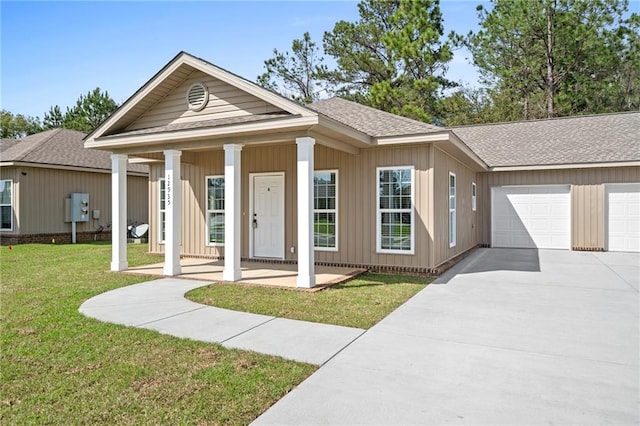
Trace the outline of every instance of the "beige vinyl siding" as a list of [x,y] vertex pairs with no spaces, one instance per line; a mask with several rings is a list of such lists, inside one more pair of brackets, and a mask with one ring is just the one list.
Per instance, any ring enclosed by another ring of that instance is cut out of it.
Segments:
[[[213,77],[199,71],[194,71],[180,84],[173,89],[161,100],[153,106],[126,128],[131,130],[198,121],[277,112],[282,112],[282,110],[252,95],[238,89]],[[197,82],[205,83],[209,91],[209,101],[206,107],[200,111],[195,112],[188,109],[186,95],[190,86]]]
[[[338,252],[318,251],[314,254],[318,262],[352,263],[366,265],[386,265],[428,267],[428,254],[431,240],[426,225],[430,193],[428,183],[429,145],[362,150],[359,155],[353,155],[315,144],[315,170],[333,169],[339,172]],[[415,166],[415,251],[414,255],[376,253],[376,166]],[[241,152],[242,196],[241,257],[250,257],[249,235],[250,229],[249,195],[250,173],[285,172],[285,259],[297,260],[297,243],[296,180],[297,152],[295,144],[259,147],[245,147]],[[204,185],[206,176],[224,174],[224,151],[218,150],[200,153],[191,158],[191,163],[182,165],[183,205],[182,253],[188,255],[219,256],[224,254],[224,248],[207,246],[205,242],[206,210]],[[153,164],[151,168],[149,195],[151,214],[150,250],[156,252],[163,252],[163,246],[158,243],[158,179],[164,175],[164,164]],[[294,255],[289,251],[292,246],[296,247]]]
[[[430,192],[428,183],[429,145],[422,145],[388,148],[363,149],[359,155],[353,155],[316,145],[315,154],[315,170],[334,169],[339,170],[339,210],[338,214],[339,228],[338,242],[339,252],[316,252],[315,257],[318,262],[355,263],[365,265],[390,265],[420,267],[429,267],[429,253],[431,241],[427,226],[428,222],[428,211]],[[376,206],[377,200],[376,167],[411,166],[415,168],[414,185],[415,204],[414,225],[414,255],[376,253]]]
[[[471,182],[477,182],[477,173],[453,157],[437,148],[437,145],[434,150],[435,154],[434,163],[434,216],[435,222],[434,267],[477,245],[477,231],[476,233],[478,211],[472,211],[471,198]],[[449,244],[449,172],[456,174],[456,245],[451,248]],[[481,195],[477,194],[479,200]]]
[[[94,220],[90,214],[90,221],[77,223],[77,232],[93,232],[100,226],[106,227],[111,224],[111,174],[74,171],[45,168],[25,167],[2,168],[2,176],[13,171],[14,187],[14,200],[16,215],[13,233],[28,234],[71,232],[71,224],[64,222],[64,200],[73,192],[90,193],[89,211],[100,210],[100,219]],[[128,221],[146,224],[148,215],[148,202],[146,197],[148,182],[147,177],[128,176]]]
[[617,183],[640,182],[640,167],[616,167],[614,168],[592,168],[580,169],[492,172],[478,174],[478,211],[479,215],[478,236],[480,242],[487,245],[491,244],[491,187],[507,185],[552,185],[567,184],[571,185],[571,220],[572,240],[571,247],[575,249],[604,249],[605,239],[605,199],[604,183]]

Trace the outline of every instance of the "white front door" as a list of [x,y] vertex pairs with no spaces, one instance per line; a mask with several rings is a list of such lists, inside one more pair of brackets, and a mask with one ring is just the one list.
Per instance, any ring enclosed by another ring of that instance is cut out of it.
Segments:
[[514,187],[492,187],[492,247],[570,249],[570,186],[516,186]]
[[253,249],[252,256],[257,257],[284,259],[284,173],[275,173],[273,174],[257,174],[251,176],[252,192],[251,232]]
[[631,184],[606,185],[606,190],[607,196],[606,200],[607,206],[607,226],[608,232],[607,250],[612,251],[619,251],[640,252],[640,183],[633,183]]

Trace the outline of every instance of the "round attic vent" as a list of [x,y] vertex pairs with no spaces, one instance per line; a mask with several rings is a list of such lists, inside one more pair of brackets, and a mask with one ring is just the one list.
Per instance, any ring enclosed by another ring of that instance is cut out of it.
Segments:
[[209,98],[209,93],[205,83],[198,82],[191,85],[187,92],[187,100],[189,109],[193,111],[199,111],[203,109],[207,105]]

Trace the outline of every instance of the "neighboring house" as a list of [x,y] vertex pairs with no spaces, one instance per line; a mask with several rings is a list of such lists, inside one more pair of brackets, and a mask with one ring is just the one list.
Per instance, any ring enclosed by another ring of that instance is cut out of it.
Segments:
[[[86,138],[85,147],[114,151],[112,168],[115,180],[114,201],[127,181],[122,171],[131,156],[150,164],[150,251],[165,253],[165,275],[180,274],[180,255],[224,258],[224,280],[241,280],[240,258],[298,263],[298,286],[307,287],[315,285],[314,264],[355,265],[382,270],[433,272],[478,245],[601,250],[607,249],[640,250],[637,223],[640,189],[639,113],[634,113],[447,129],[390,114],[335,97],[304,107],[182,51]],[[127,269],[122,206],[116,213],[112,270]]]
[[[54,129],[16,140],[3,138],[0,142],[0,238],[3,245],[25,242],[69,242],[71,238],[71,225],[65,211],[65,200],[73,193],[89,193],[87,222],[76,222],[77,241],[111,238],[111,165],[110,152],[84,149],[83,140],[85,133],[63,129]],[[148,222],[148,165],[132,164],[128,166],[128,204],[127,217],[130,222],[144,223]]]

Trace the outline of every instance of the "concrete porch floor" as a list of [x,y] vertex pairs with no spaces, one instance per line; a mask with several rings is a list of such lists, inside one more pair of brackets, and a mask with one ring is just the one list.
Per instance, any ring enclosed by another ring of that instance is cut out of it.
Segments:
[[[242,278],[238,283],[277,287],[296,288],[297,264],[279,264],[243,261],[241,264]],[[209,259],[181,258],[181,265],[182,273],[174,278],[191,279],[218,282],[222,282],[223,260],[213,261]],[[307,290],[317,290],[346,281],[366,271],[364,269],[321,266],[316,265],[315,269],[316,275],[316,287]],[[164,276],[162,263],[153,264],[129,268],[125,273],[159,276]]]

